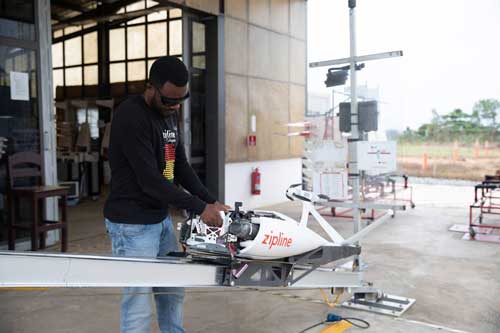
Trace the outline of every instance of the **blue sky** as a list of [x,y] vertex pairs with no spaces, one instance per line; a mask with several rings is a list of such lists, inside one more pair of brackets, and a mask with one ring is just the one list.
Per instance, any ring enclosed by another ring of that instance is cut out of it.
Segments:
[[[361,55],[403,49],[404,57],[368,62],[358,76],[358,83],[380,88],[380,100],[385,102],[379,106],[381,112],[379,129],[403,129],[407,126],[415,128],[431,119],[431,111],[434,107],[441,115],[460,107],[466,112],[471,112],[474,103],[481,98],[500,98],[500,0],[357,0],[357,54]],[[349,57],[349,20],[347,0],[308,0],[308,62]],[[323,83],[327,68],[308,70],[308,91],[316,93],[329,93]]]

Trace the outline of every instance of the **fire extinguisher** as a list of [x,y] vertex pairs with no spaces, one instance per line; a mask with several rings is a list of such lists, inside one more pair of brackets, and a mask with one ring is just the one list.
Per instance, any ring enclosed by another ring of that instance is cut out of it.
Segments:
[[252,195],[260,195],[261,193],[261,178],[260,180],[261,175],[258,168],[255,168],[251,174],[251,191]]

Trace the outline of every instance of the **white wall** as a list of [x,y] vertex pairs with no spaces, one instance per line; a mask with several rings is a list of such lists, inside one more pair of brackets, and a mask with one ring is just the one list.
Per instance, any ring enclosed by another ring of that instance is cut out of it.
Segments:
[[[302,182],[302,162],[300,158],[294,158],[292,159],[235,163],[230,163],[225,165],[225,203],[234,208],[234,202],[238,201],[243,202],[243,209],[253,209],[286,201],[285,192],[290,185]],[[261,174],[261,195],[251,195],[251,178],[252,168],[258,167]]]

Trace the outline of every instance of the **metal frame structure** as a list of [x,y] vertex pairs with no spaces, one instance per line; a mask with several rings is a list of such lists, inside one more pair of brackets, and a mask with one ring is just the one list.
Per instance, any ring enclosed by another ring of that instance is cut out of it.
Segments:
[[[411,208],[415,208],[415,204],[413,201],[413,188],[408,185],[408,175],[389,175],[374,176],[374,181],[370,181],[367,185],[365,182],[367,179],[363,178],[362,194],[364,202],[373,204],[374,206],[368,209],[363,209],[361,219],[373,221],[385,215],[387,211],[381,212],[377,212],[378,209],[387,209],[386,205],[388,201],[394,204],[391,209],[394,211],[399,210],[406,210],[406,205],[401,205],[397,203],[409,203]],[[349,214],[353,209],[353,207],[343,207],[339,206],[333,207],[329,207],[325,206],[318,209],[320,211],[330,208],[330,212],[322,212],[322,216],[329,216],[339,218],[353,218],[353,214]],[[399,198],[398,194],[403,193],[409,191],[409,198]],[[402,177],[404,182],[402,185],[398,185],[396,181],[395,177]],[[385,205],[378,208],[376,205],[382,203]],[[389,190],[386,190],[386,183],[389,187]],[[346,208],[340,211],[338,208]]]
[[[496,200],[500,199],[500,176],[486,176],[484,181],[481,183],[476,185],[474,189],[474,204],[469,206],[469,234],[471,238],[474,238],[478,232],[475,228],[484,229],[500,229],[500,223],[496,224],[484,224],[484,215],[500,215],[500,202],[496,201]],[[479,215],[474,218],[474,211],[479,211]],[[480,190],[480,196],[477,194]]]
[[[350,30],[350,56],[351,57],[310,63],[308,67],[313,68],[344,64],[349,63],[350,67],[351,124],[351,135],[348,140],[349,146],[349,176],[352,188],[352,203],[353,212],[354,232],[356,233],[362,228],[361,209],[374,208],[371,204],[361,202],[360,197],[360,172],[356,158],[357,154],[357,142],[365,140],[365,134],[360,131],[358,127],[357,100],[357,89],[356,70],[357,62],[382,59],[402,56],[402,51],[395,51],[362,56],[356,56],[356,17],[355,12],[356,4],[356,0],[348,0]],[[404,210],[406,207],[399,205],[383,205],[378,205],[381,209]],[[345,207],[345,203],[339,202],[327,202],[323,206],[332,207]]]
[[[360,194],[360,179],[362,172],[359,168],[357,158],[357,143],[367,139],[367,135],[359,130],[358,119],[357,78],[356,73],[358,62],[376,60],[395,57],[399,57],[403,55],[403,51],[394,51],[362,56],[357,56],[356,51],[356,0],[348,0],[350,32],[350,57],[346,58],[310,63],[309,68],[323,67],[335,65],[349,64],[350,73],[350,93],[351,103],[350,107],[351,115],[351,134],[348,140],[349,148],[348,146],[349,156],[348,167],[349,177],[352,189],[352,202],[327,202],[321,205],[328,207],[348,207],[353,209],[352,217],[354,225],[354,237],[368,232],[387,219],[389,215],[393,215],[395,210],[406,210],[406,205],[369,203],[361,200]],[[370,287],[368,292],[360,292],[353,297],[352,304],[357,301],[356,307],[372,311],[383,302],[382,292]],[[374,209],[379,208],[393,211],[391,213],[384,216],[363,227],[361,213],[363,209]],[[359,256],[357,259],[359,266],[363,265]],[[410,302],[403,306],[408,307],[414,303]]]

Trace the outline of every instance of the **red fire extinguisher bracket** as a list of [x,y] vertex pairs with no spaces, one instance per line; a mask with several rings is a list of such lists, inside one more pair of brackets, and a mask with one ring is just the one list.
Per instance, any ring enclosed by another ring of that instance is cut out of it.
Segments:
[[261,193],[261,173],[260,173],[258,168],[255,168],[251,174],[251,194],[254,195],[260,195]]
[[250,146],[256,146],[256,135],[249,135],[247,138],[247,145]]

